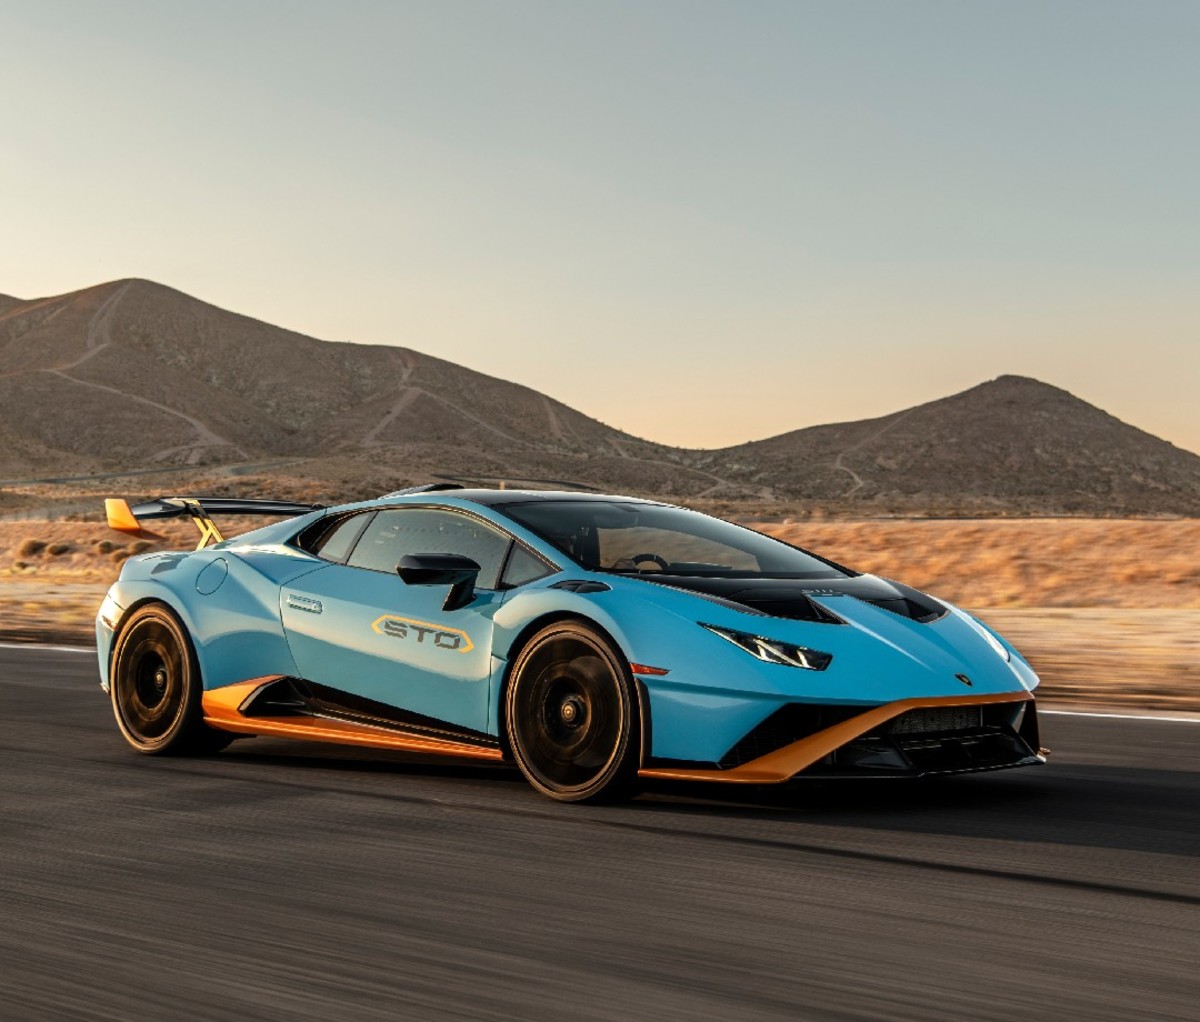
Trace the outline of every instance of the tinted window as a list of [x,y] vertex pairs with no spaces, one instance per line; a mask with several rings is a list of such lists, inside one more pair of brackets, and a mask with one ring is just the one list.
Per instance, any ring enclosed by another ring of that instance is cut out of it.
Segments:
[[799,578],[845,578],[845,572],[802,550],[762,534],[694,511],[659,505],[597,500],[593,501],[552,501],[503,505],[502,511],[558,548],[587,570],[636,573],[669,572],[676,575]]
[[554,571],[545,561],[518,543],[514,545],[513,551],[505,568],[502,580],[504,587],[509,588],[519,586],[546,576]]
[[371,516],[370,512],[350,516],[330,525],[311,546],[311,552],[327,560],[343,562]]
[[353,566],[394,573],[401,558],[407,554],[452,553],[467,556],[481,565],[477,583],[480,588],[494,589],[509,541],[505,534],[467,515],[438,509],[412,508],[379,511],[363,533],[348,562]]

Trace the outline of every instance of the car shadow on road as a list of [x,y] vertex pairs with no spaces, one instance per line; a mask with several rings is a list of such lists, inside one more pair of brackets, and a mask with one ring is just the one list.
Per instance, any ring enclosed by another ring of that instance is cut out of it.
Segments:
[[218,756],[223,760],[239,760],[265,766],[285,766],[290,769],[307,769],[357,775],[386,774],[404,776],[488,781],[520,788],[527,786],[515,768],[503,763],[477,762],[454,757],[363,748],[346,745],[302,741],[252,738],[236,742]]
[[[497,811],[560,815],[564,820],[623,819],[631,824],[690,821],[697,828],[753,823],[755,834],[787,841],[803,840],[802,829],[811,825],[883,834],[908,834],[1118,849],[1200,857],[1200,819],[1195,812],[1200,786],[1200,773],[1143,768],[1071,764],[963,776],[921,779],[805,780],[777,786],[742,786],[655,781],[647,784],[641,797],[625,805],[596,807],[553,804],[532,790],[512,766],[333,745],[260,739],[236,743],[219,758],[330,774],[395,778],[397,797],[422,795],[426,792],[404,788],[404,781],[457,781],[475,797],[495,792]],[[436,790],[439,801],[453,796],[440,784]],[[372,784],[372,795],[386,794]]]
[[1069,765],[990,774],[908,780],[801,781],[774,787],[655,785],[632,807],[677,817],[698,816],[770,822],[781,829],[815,824],[871,831],[1095,847],[1200,857],[1200,820],[1194,809],[1200,797],[1200,774],[1143,768]]

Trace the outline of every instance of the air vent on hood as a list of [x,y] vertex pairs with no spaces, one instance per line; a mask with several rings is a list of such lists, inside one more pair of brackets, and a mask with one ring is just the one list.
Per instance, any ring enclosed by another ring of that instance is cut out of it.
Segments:
[[778,588],[761,587],[746,589],[729,594],[728,600],[768,616],[787,619],[830,624],[843,624],[842,619],[815,602],[804,592],[795,588]]
[[889,580],[890,586],[895,589],[898,595],[892,595],[876,597],[856,594],[858,598],[872,605],[920,623],[928,623],[939,619],[948,612],[946,607],[927,595],[902,584]]

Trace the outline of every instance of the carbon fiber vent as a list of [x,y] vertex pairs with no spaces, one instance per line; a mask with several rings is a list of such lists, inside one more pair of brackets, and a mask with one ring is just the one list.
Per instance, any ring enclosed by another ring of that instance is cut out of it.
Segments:
[[866,708],[862,706],[789,704],[782,707],[746,734],[718,763],[723,770],[745,763],[828,728],[863,712]]

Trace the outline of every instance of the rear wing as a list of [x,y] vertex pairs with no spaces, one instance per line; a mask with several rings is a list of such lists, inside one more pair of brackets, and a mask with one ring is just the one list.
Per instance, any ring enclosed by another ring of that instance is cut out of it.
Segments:
[[142,527],[141,521],[185,517],[190,517],[200,532],[200,540],[196,549],[201,549],[224,538],[212,519],[212,515],[256,515],[280,517],[295,516],[324,509],[324,505],[260,499],[245,499],[199,496],[185,497],[161,497],[131,506],[125,499],[113,498],[106,499],[105,504],[108,525],[117,531],[150,539],[161,539],[161,536]]

